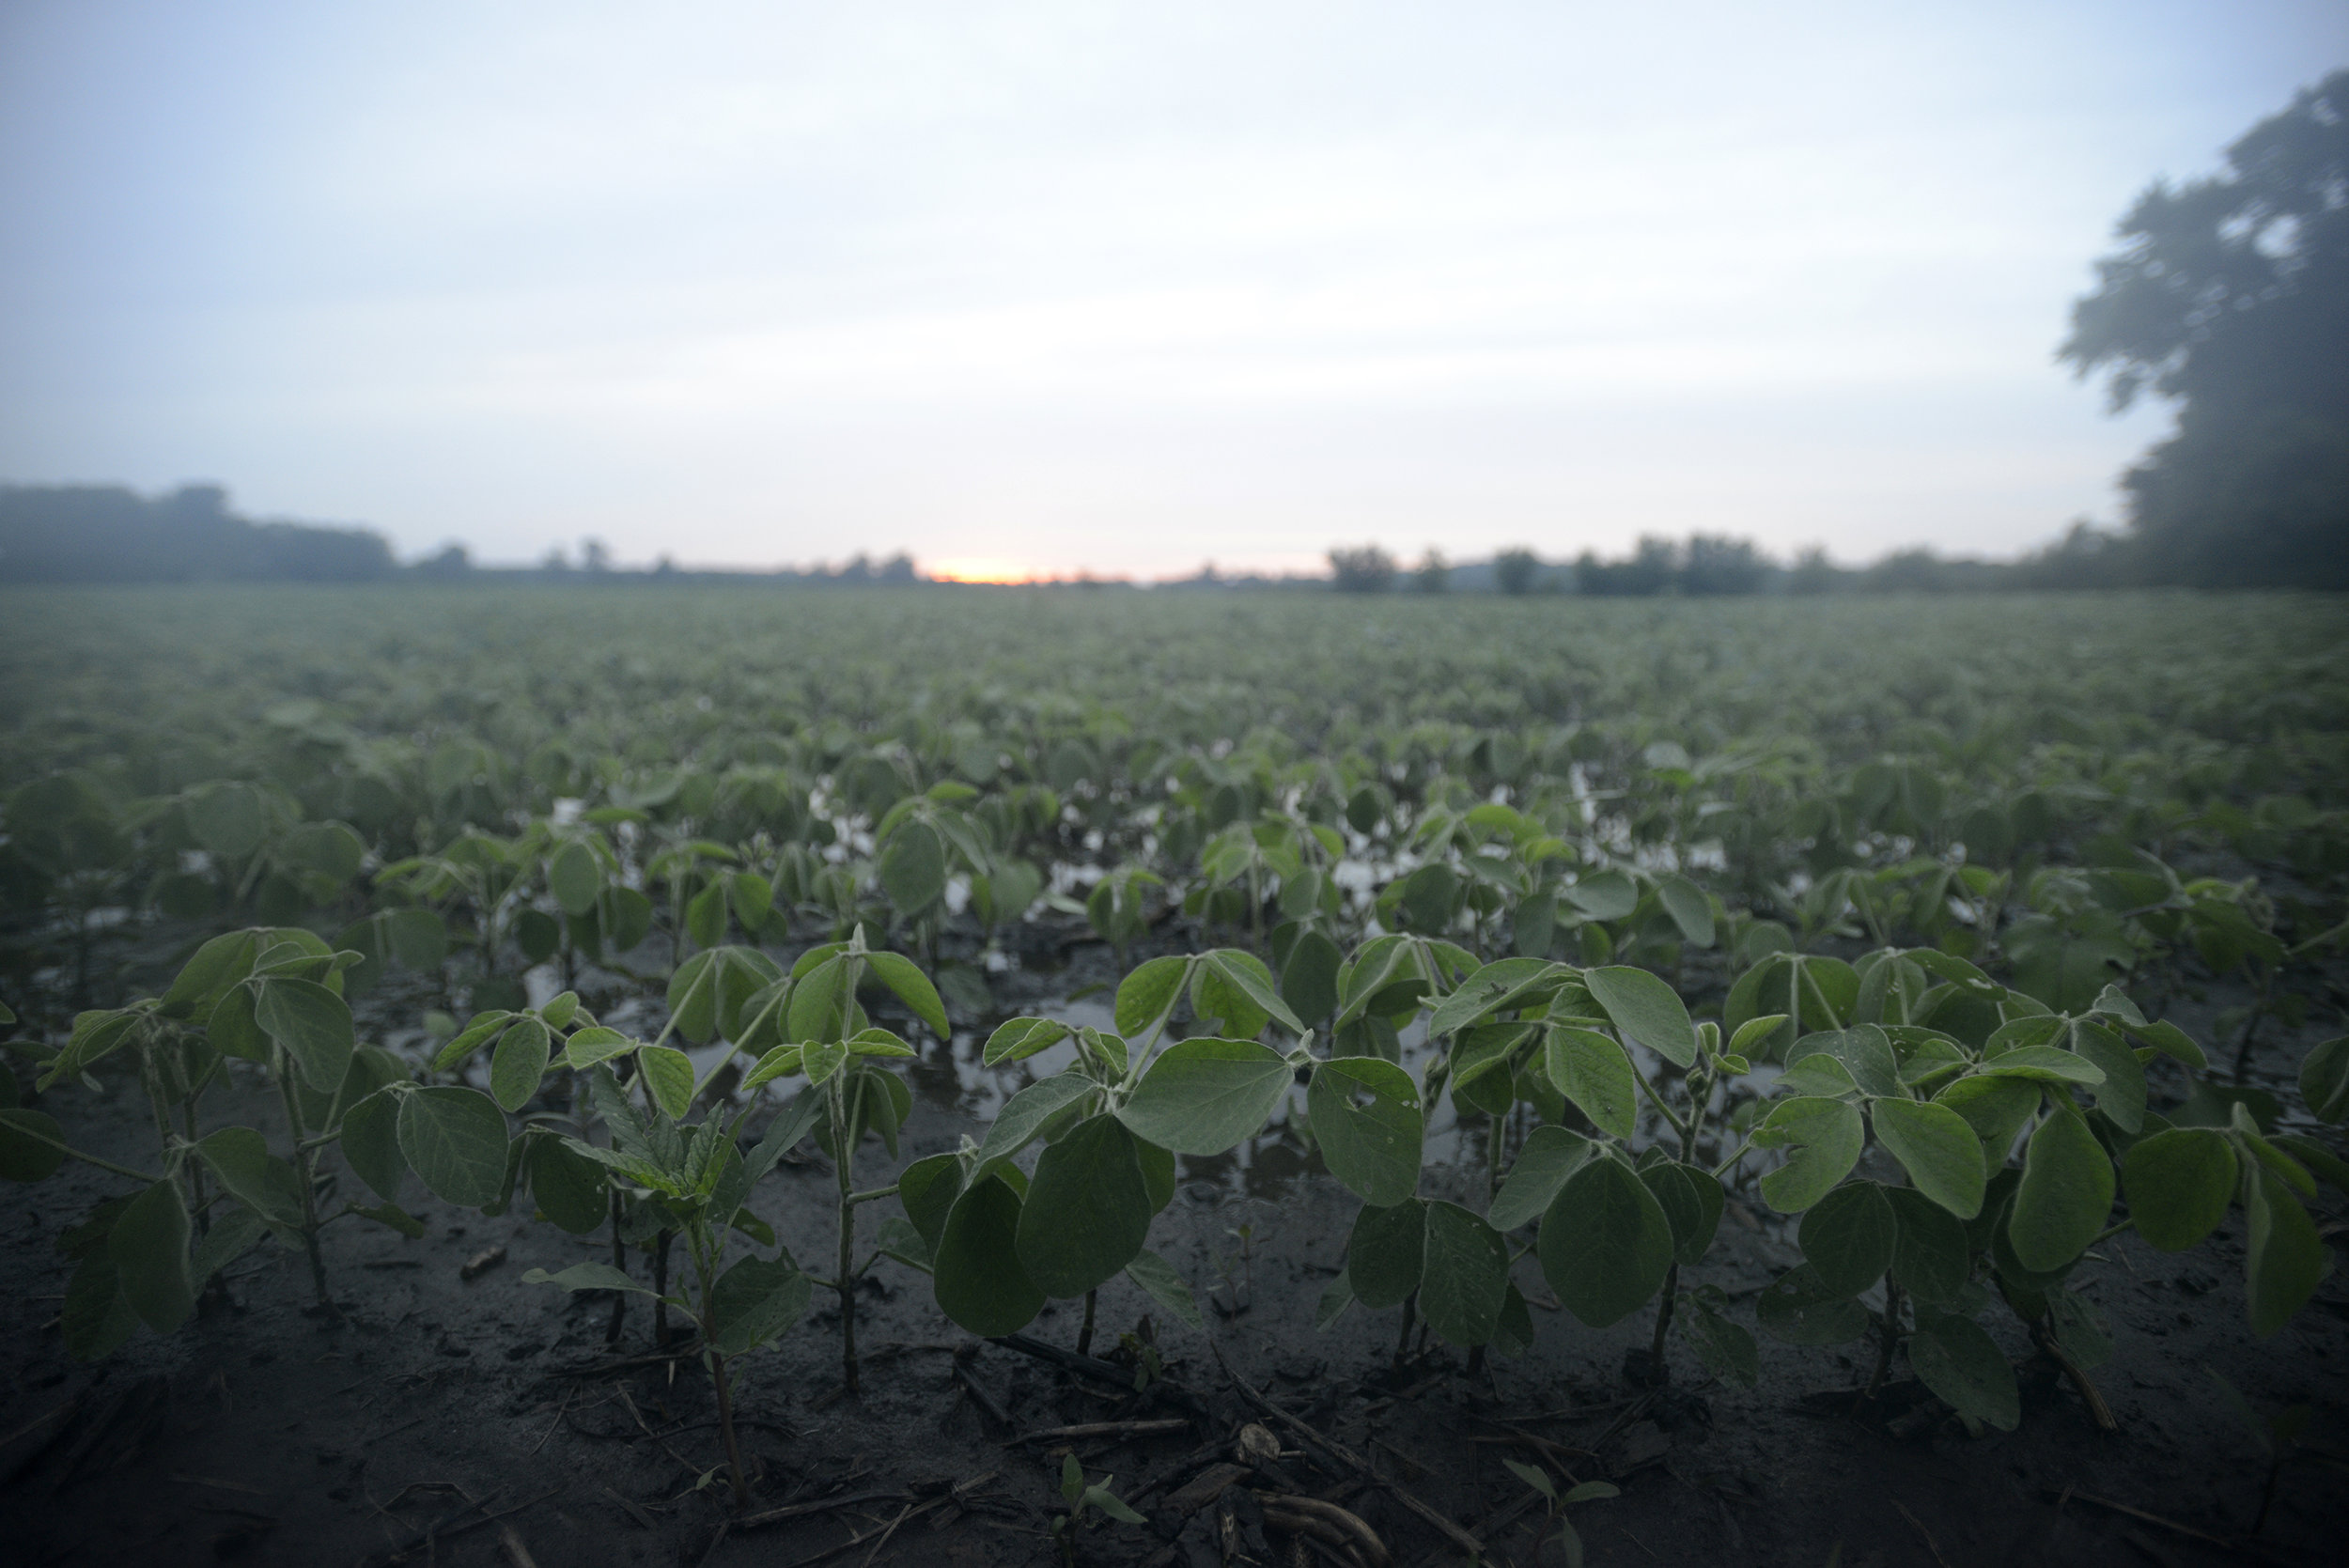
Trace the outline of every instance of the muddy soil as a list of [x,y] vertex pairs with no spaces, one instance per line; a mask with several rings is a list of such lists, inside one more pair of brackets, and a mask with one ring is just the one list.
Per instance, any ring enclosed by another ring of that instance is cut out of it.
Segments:
[[[9,1562],[338,1564],[1011,1564],[1058,1561],[1059,1472],[1068,1451],[1149,1517],[1145,1526],[1087,1521],[1073,1540],[1079,1562],[1178,1564],[1372,1561],[1372,1550],[1286,1533],[1301,1505],[1259,1502],[1259,1494],[1332,1501],[1361,1520],[1397,1564],[1468,1560],[1470,1536],[1494,1563],[1567,1560],[1511,1458],[1621,1490],[1571,1512],[1592,1564],[2337,1563],[2349,1515],[2336,1456],[2349,1454],[2349,1279],[2337,1271],[2295,1321],[2263,1343],[2245,1324],[2240,1212],[2210,1246],[2175,1257],[2119,1235],[2079,1271],[2115,1347],[2092,1377],[2119,1429],[2109,1433],[2011,1319],[1991,1321],[2025,1388],[2021,1429],[1973,1435],[1895,1368],[1883,1396],[1859,1403],[1873,1344],[1797,1350],[1765,1337],[1758,1389],[1714,1383],[1676,1346],[1669,1389],[1633,1387],[1624,1369],[1650,1317],[1594,1332],[1555,1310],[1530,1257],[1517,1279],[1537,1308],[1534,1351],[1478,1366],[1441,1345],[1396,1347],[1401,1312],[1354,1310],[1325,1332],[1313,1320],[1358,1206],[1295,1136],[1277,1127],[1230,1157],[1185,1162],[1180,1194],[1151,1237],[1208,1302],[1205,1332],[1179,1325],[1122,1280],[1103,1288],[1096,1352],[1116,1364],[1076,1373],[1031,1351],[1075,1346],[1078,1310],[1050,1308],[1019,1346],[972,1340],[936,1311],[926,1276],[883,1259],[856,1307],[863,1390],[842,1396],[837,1302],[823,1299],[777,1348],[739,1361],[738,1408],[756,1498],[739,1512],[727,1493],[708,1378],[690,1358],[663,1357],[641,1297],[611,1342],[612,1299],[522,1284],[523,1271],[608,1257],[608,1241],[439,1204],[412,1181],[404,1201],[429,1227],[420,1242],[352,1220],[327,1233],[335,1315],[318,1312],[304,1263],[267,1243],[230,1268],[226,1296],[169,1340],[144,1332],[102,1367],[70,1362],[54,1329],[67,1273],[55,1238],[118,1182],[78,1164],[36,1188],[9,1187],[1,1218],[0,1535]],[[896,1162],[869,1141],[857,1159],[860,1187],[980,1130],[978,1116],[1046,1062],[982,1070],[976,1032],[931,1047],[908,1074],[920,1091]],[[1102,1004],[1081,994],[1114,975],[1108,950],[1047,934],[985,993],[999,1013]],[[1752,1295],[1797,1256],[1787,1229],[1752,1198],[1731,1201],[1719,1243],[1690,1281],[1721,1285],[1750,1325]],[[833,1174],[810,1144],[754,1201],[801,1260],[832,1256]],[[107,1094],[48,1096],[76,1143],[133,1164],[151,1159],[151,1125],[134,1084],[109,1079]],[[2216,1369],[2260,1408],[2315,1407],[2255,1537],[2268,1466],[2210,1375]],[[1452,1152],[1422,1190],[1483,1206],[1483,1128],[1437,1128],[1435,1147]],[[2324,1031],[2270,1029],[2257,1075],[2279,1088]],[[248,1089],[210,1098],[210,1121],[276,1126],[272,1103]],[[2171,1013],[2203,1037],[2230,994],[2208,985]],[[414,1017],[417,998],[388,995],[360,1010],[368,1022]],[[1056,1437],[1061,1426],[1157,1421],[1143,1433]],[[1150,1344],[1163,1376],[1136,1394],[1135,1353]]]

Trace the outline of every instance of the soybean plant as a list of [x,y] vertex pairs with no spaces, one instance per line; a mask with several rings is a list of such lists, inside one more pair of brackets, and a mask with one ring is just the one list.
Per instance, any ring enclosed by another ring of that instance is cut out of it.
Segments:
[[[1072,1039],[1076,1054],[1068,1068],[1026,1086],[1005,1102],[983,1140],[908,1166],[896,1188],[905,1220],[890,1232],[892,1255],[932,1273],[936,1302],[951,1320],[976,1334],[1005,1335],[1026,1327],[1051,1298],[1085,1301],[1079,1348],[1090,1347],[1098,1287],[1122,1273],[1167,1310],[1195,1327],[1201,1320],[1190,1285],[1145,1244],[1151,1222],[1174,1199],[1177,1155],[1221,1155],[1259,1130],[1311,1057],[1300,1047],[1284,1053],[1252,1039],[1275,1022],[1299,1037],[1307,1033],[1259,959],[1237,950],[1154,958],[1126,976],[1114,999],[1115,1033],[1034,1017],[1012,1018],[995,1031],[981,1052],[987,1065],[1018,1062]],[[1186,992],[1197,1018],[1216,1032],[1160,1045]],[[1030,1174],[1014,1158],[1039,1140],[1045,1146]]]

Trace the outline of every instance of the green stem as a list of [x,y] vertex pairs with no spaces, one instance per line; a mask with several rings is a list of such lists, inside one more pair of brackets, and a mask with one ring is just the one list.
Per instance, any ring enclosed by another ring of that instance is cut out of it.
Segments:
[[851,1397],[859,1392],[855,1335],[854,1289],[856,1282],[853,1253],[857,1208],[852,1201],[852,1171],[857,1110],[861,1109],[862,1082],[860,1078],[857,1099],[852,1100],[844,1089],[841,1076],[835,1076],[831,1081],[833,1139],[840,1200],[837,1211],[837,1282],[842,1326],[844,1387]]
[[1664,1102],[1642,1074],[1634,1072],[1635,1079],[1651,1103],[1668,1124],[1687,1141],[1690,1135],[1690,1127]]
[[163,1177],[133,1169],[76,1149],[60,1140],[44,1135],[22,1122],[11,1123],[11,1132],[16,1136],[47,1145],[76,1160],[139,1182],[150,1185],[163,1181]]
[[328,1287],[319,1238],[319,1222],[316,1205],[315,1155],[300,1148],[306,1130],[300,1110],[298,1095],[289,1076],[291,1065],[280,1051],[276,1063],[281,1094],[296,1145],[296,1164],[303,1215],[303,1234],[319,1304],[333,1311],[334,1305]]
[[1873,1399],[1880,1389],[1888,1375],[1894,1350],[1899,1339],[1903,1293],[1902,1288],[1887,1280],[1885,1287],[1886,1292],[1885,1306],[1879,1321],[1880,1334],[1877,1358],[1866,1389],[1866,1397]]
[[1097,1290],[1088,1290],[1084,1298],[1084,1313],[1077,1343],[1077,1354],[1081,1356],[1089,1355],[1095,1332]]
[[701,1235],[689,1234],[689,1246],[698,1279],[702,1305],[700,1327],[707,1355],[716,1398],[718,1420],[728,1460],[729,1478],[738,1509],[748,1505],[750,1496],[734,1420],[729,1376],[724,1357],[714,1348],[718,1342],[717,1327],[711,1307],[710,1265]]
[[846,1194],[842,1202],[852,1205],[884,1199],[896,1195],[899,1187],[894,1183],[886,1187]]

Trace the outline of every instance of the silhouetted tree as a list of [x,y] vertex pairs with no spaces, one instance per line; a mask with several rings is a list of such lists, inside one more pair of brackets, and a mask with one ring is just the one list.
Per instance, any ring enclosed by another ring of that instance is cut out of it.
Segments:
[[371,532],[285,522],[257,524],[228,511],[226,491],[215,485],[190,485],[150,501],[121,486],[0,487],[0,582],[178,582],[268,580],[361,581],[391,576],[397,568],[386,541]]
[[1413,573],[1413,587],[1421,593],[1441,593],[1451,588],[1451,567],[1439,549],[1430,546]]
[[435,554],[416,563],[412,569],[419,577],[433,581],[459,581],[470,574],[472,567],[469,551],[462,544],[451,542]]
[[1531,549],[1517,548],[1501,551],[1495,556],[1494,567],[1495,582],[1501,593],[1512,595],[1524,595],[1532,591],[1539,572],[1540,560]]
[[1353,548],[1333,548],[1327,553],[1332,571],[1333,584],[1337,591],[1352,593],[1373,593],[1385,591],[1392,585],[1396,569],[1392,557],[1378,545],[1370,544]]
[[2120,250],[2098,261],[2099,288],[2075,304],[2071,334],[2058,353],[2082,376],[2107,371],[2113,411],[2126,409],[2144,390],[2179,401],[2177,431],[2123,475],[2140,568],[2150,580],[2212,585],[2274,583],[2349,588],[2349,70],[2336,71],[2227,148],[2228,172],[2176,188],[2156,181],[2119,224]]
[[1750,594],[1755,591],[1771,567],[1751,540],[1719,536],[1692,535],[1688,542],[1680,569],[1680,582],[1683,593],[1701,596]]
[[1792,595],[1813,596],[1834,591],[1847,575],[1832,564],[1823,547],[1813,546],[1799,552],[1787,575],[1786,591]]

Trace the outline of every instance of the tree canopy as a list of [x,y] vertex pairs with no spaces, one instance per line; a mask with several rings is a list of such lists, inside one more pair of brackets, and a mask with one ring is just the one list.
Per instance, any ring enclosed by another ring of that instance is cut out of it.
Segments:
[[2176,186],[2157,180],[2118,225],[2119,248],[2097,262],[2099,287],[2075,303],[2071,334],[2058,354],[2083,377],[2104,372],[2116,412],[2147,392],[2179,401],[2177,430],[2123,475],[2141,573],[2152,580],[2211,586],[2272,584],[2349,588],[2349,70],[2300,92],[2287,110],[2260,123],[2227,149],[2225,173]]

